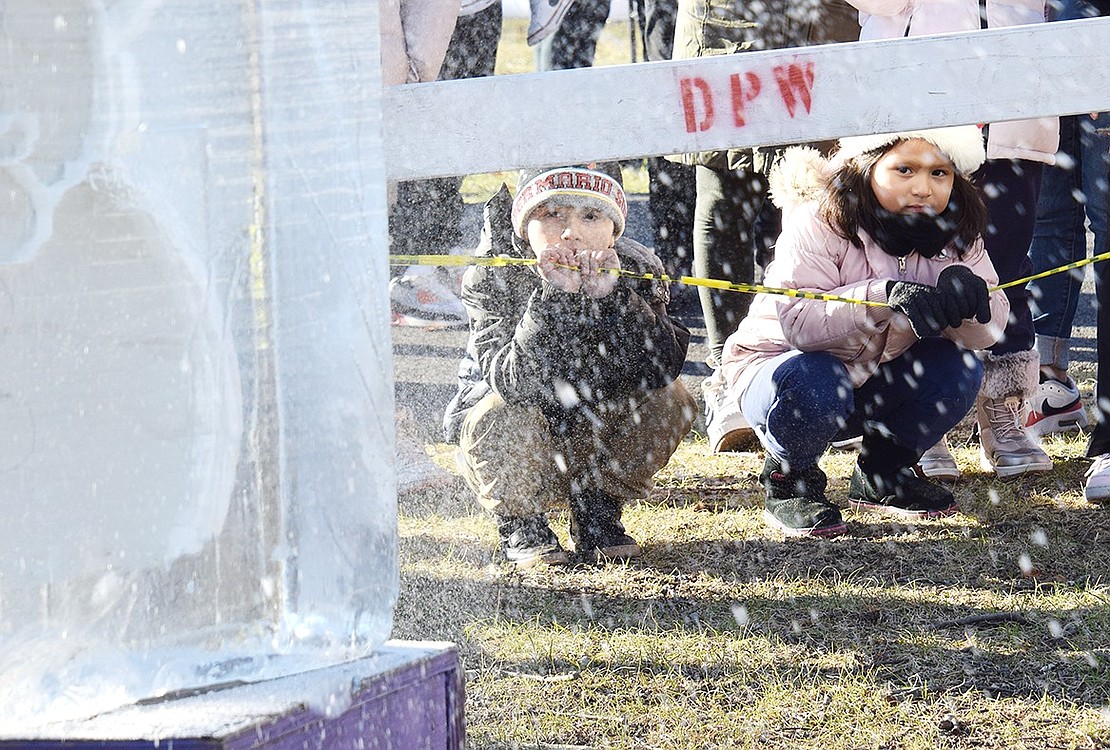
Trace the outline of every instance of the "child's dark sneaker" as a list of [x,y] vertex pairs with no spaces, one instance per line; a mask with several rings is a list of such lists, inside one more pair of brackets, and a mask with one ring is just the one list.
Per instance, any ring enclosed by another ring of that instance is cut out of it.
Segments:
[[960,509],[951,491],[945,487],[920,477],[910,468],[903,468],[888,476],[866,474],[857,463],[851,478],[849,490],[849,499],[851,507],[857,510],[881,513],[907,519],[927,519],[953,515]]
[[847,529],[838,507],[828,501],[825,495],[827,476],[816,464],[804,471],[784,473],[778,460],[768,455],[760,477],[766,491],[765,509],[762,517],[767,524],[782,531],[789,537],[802,537],[806,536],[829,537],[845,533]]
[[566,565],[569,561],[568,556],[548,524],[545,515],[526,517],[514,517],[498,516],[498,527],[501,549],[507,561],[522,569],[528,568],[540,563],[551,565]]
[[642,556],[642,550],[636,540],[629,536],[620,520],[623,504],[621,500],[601,491],[587,489],[572,498],[570,530],[576,553],[586,561],[601,562],[612,560],[625,560]]

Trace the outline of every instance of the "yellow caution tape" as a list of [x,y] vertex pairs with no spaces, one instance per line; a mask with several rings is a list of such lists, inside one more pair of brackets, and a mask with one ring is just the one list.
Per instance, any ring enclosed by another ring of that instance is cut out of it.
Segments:
[[[603,271],[631,278],[646,280],[656,280],[751,294],[763,293],[805,299],[842,302],[878,307],[888,307],[886,303],[818,292],[770,287],[756,284],[748,284],[688,276],[673,277],[665,274],[640,274],[622,269],[602,269]],[[389,255],[390,265],[415,265],[449,267],[476,266],[500,267],[517,265],[524,266],[536,265],[536,259],[504,256],[436,255]],[[1022,285],[1029,282],[1110,259],[1110,252],[1104,252],[1085,259],[992,287],[992,292]]]
[[[752,294],[763,293],[806,299],[844,302],[879,307],[887,307],[887,303],[845,297],[831,294],[791,289],[785,289],[713,279],[685,276],[673,277],[666,274],[639,274],[623,269],[602,269],[602,271],[630,278],[646,280],[656,280]],[[499,267],[515,265],[528,266],[536,264],[536,259],[504,256],[430,255],[389,255],[390,265],[420,265],[454,267],[475,265]]]
[[536,259],[532,258],[522,258],[506,256],[488,256],[454,255],[389,255],[390,265],[421,265],[447,267],[456,267],[476,265],[483,266],[535,265]]
[[1110,260],[1110,251],[1087,258],[1020,279],[1012,281],[993,287],[991,291],[1004,289],[1022,285],[1031,281],[1036,280],[1067,271],[1079,268],[1106,260]]

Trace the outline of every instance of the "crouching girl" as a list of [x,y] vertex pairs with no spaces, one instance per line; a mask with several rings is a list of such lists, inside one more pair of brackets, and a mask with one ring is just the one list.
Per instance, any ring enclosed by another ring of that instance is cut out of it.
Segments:
[[911,519],[949,515],[959,509],[949,488],[919,477],[912,469],[922,453],[959,422],[974,403],[983,368],[971,350],[984,349],[998,339],[1009,312],[1004,293],[987,291],[998,279],[979,238],[986,221],[982,199],[967,177],[985,160],[982,136],[974,125],[841,139],[839,150],[826,160],[810,148],[789,149],[772,178],[772,197],[784,211],[784,227],[763,284],[845,297],[843,301],[759,294],[738,330],[726,341],[723,366],[731,392],[768,452],[761,476],[766,492],[765,521],[790,536],[831,536],[846,531],[839,507],[826,498],[826,476],[817,463],[832,440],[862,435],[862,448],[849,485],[850,506]]

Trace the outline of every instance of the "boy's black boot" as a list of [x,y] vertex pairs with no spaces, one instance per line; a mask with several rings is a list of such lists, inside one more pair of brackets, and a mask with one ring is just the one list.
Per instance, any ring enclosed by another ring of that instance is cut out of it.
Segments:
[[815,464],[806,470],[786,473],[777,459],[768,454],[760,478],[766,492],[765,508],[763,519],[769,525],[782,531],[789,537],[816,536],[826,537],[844,534],[847,529],[838,507],[828,501],[825,495],[827,480],[825,473]]
[[531,567],[542,562],[551,565],[567,565],[569,556],[561,546],[556,536],[549,526],[545,516],[511,517],[498,515],[497,520],[501,549],[507,561],[522,569]]
[[951,491],[939,484],[918,476],[912,468],[919,458],[913,450],[899,445],[888,437],[873,433],[865,436],[860,455],[850,480],[849,499],[851,507],[858,510],[882,513],[911,520],[941,517],[956,513],[959,507]]
[[585,560],[600,562],[607,560],[623,560],[641,556],[642,550],[634,538],[628,535],[621,521],[622,501],[600,490],[584,490],[572,496],[570,530],[576,552]]

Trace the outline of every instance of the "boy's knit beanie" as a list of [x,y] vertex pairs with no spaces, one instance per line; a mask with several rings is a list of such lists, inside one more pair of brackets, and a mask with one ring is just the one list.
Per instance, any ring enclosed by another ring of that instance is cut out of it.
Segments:
[[511,218],[514,230],[518,236],[524,237],[530,215],[538,206],[554,197],[559,197],[564,205],[590,206],[600,210],[614,222],[614,238],[620,237],[624,230],[627,213],[627,204],[617,163],[585,166],[561,167],[543,170],[526,170],[521,172],[512,206]]
[[903,140],[922,139],[930,143],[950,158],[957,169],[966,175],[972,174],[985,161],[985,151],[981,129],[973,125],[960,126],[907,131],[896,133],[874,134],[841,138],[834,158],[841,161],[885,148]]

